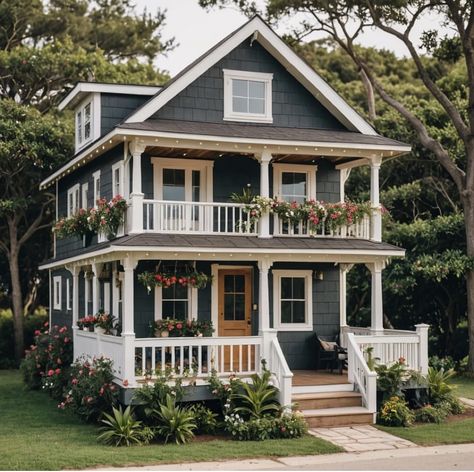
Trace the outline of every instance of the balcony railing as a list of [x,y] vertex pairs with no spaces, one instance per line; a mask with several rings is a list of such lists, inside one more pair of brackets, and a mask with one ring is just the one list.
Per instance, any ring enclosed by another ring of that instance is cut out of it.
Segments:
[[144,200],[144,231],[167,233],[217,234],[228,235],[258,235],[258,223],[252,220],[251,215],[246,209],[244,204],[203,202],[164,201],[156,200]]

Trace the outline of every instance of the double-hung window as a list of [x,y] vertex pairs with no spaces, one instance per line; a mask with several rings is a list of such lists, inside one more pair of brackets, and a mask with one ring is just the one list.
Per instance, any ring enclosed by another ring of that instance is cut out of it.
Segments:
[[62,300],[61,294],[62,286],[62,277],[60,276],[54,276],[53,279],[53,292],[52,296],[53,300],[53,309],[56,310],[61,310]]
[[224,69],[224,120],[236,121],[263,122],[271,123],[273,121],[272,114],[272,82],[273,74],[256,72],[243,71],[239,71]]
[[79,194],[80,190],[80,185],[76,184],[68,190],[67,197],[67,216],[70,217],[74,215],[79,210],[80,206],[80,198]]
[[101,197],[101,174],[100,170],[93,173],[93,206],[95,207],[97,206],[97,202]]
[[112,188],[113,196],[119,195],[123,196],[123,162],[121,161],[112,166]]
[[92,101],[88,101],[79,108],[76,112],[76,140],[77,148],[82,147],[92,139],[92,119],[93,105]]
[[312,317],[312,270],[273,270],[274,296],[274,325],[276,329],[283,331],[301,331],[312,330],[313,326]]
[[273,164],[274,176],[273,185],[274,189],[273,194],[283,200],[289,202],[293,202],[302,203],[307,200],[316,198],[316,176],[317,166],[313,165],[285,164]]

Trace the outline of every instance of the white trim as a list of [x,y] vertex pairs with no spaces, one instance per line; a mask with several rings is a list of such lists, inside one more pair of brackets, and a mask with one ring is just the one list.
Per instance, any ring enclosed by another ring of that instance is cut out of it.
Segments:
[[[193,314],[193,309],[197,304],[197,289],[187,286],[187,298],[182,300],[187,300],[187,309],[186,320],[192,320],[193,316],[197,318],[197,312]],[[156,286],[154,293],[154,320],[159,320],[163,319],[162,306],[163,299],[162,296],[162,287]]]
[[[273,123],[272,110],[272,87],[273,73],[266,73],[243,71],[223,69],[224,109],[224,121],[255,122],[262,123]],[[265,87],[264,110],[264,114],[254,113],[233,112],[233,104],[232,81],[237,80],[254,81],[263,83]]]
[[[117,163],[113,164],[111,168],[112,172],[112,196],[114,196],[119,195],[124,196],[124,162],[122,161],[118,161]],[[117,184],[115,174],[117,169],[118,171],[119,169],[119,174],[118,191],[116,191]]]
[[71,280],[68,276],[68,278],[66,278],[66,311],[71,311],[72,309],[70,296],[71,294]]
[[59,104],[58,108],[60,111],[73,104],[84,94],[89,93],[109,93],[135,95],[146,95],[151,96],[157,93],[162,87],[145,85],[110,84],[105,83],[85,82],[79,82],[66,96]]
[[111,311],[111,286],[110,282],[104,282],[103,285],[103,309],[106,313],[110,313]]
[[88,183],[83,183],[81,189],[81,204],[82,208],[87,209],[88,207]]
[[[76,152],[88,145],[91,142],[99,138],[101,133],[101,101],[100,94],[94,92],[93,94],[86,96],[82,102],[76,107],[74,115],[75,131],[75,148]],[[89,137],[79,141],[79,136],[77,122],[77,117],[80,112],[81,114],[81,135],[84,131],[84,111],[86,106],[90,105],[90,133]]]
[[[274,328],[280,331],[313,331],[313,315],[312,292],[312,270],[272,270],[273,278],[273,316]],[[281,306],[281,277],[301,278],[305,278],[305,323],[282,323],[280,310]]]
[[[54,276],[53,279],[53,309],[56,310],[61,310],[62,306],[62,277],[60,276]],[[59,287],[58,289],[58,285],[59,283]]]
[[[91,206],[96,207],[97,205],[97,200],[101,198],[101,170],[98,170],[92,174],[93,183],[93,187],[92,191],[93,195],[93,205]],[[97,180],[99,181],[99,185],[97,185]]]
[[237,30],[217,47],[211,51],[141,108],[126,119],[126,123],[145,121],[175,96],[246,39],[258,32],[257,41],[271,54],[331,112],[342,122],[351,129],[367,134],[376,135],[376,131],[352,108],[303,60],[259,17],[255,16],[242,27]]
[[[127,137],[135,136],[157,140],[161,139],[160,145],[176,147],[185,148],[194,147],[198,149],[216,149],[216,143],[220,144],[221,151],[243,151],[248,152],[248,145],[252,146],[252,152],[261,153],[265,147],[273,154],[291,153],[297,155],[301,154],[330,157],[335,156],[339,157],[349,155],[342,150],[352,150],[357,151],[357,156],[353,155],[356,160],[350,162],[352,167],[368,164],[374,152],[389,153],[384,157],[395,157],[410,152],[412,146],[404,145],[383,145],[352,143],[313,141],[281,140],[246,138],[240,138],[205,135],[126,129],[118,127],[103,137],[89,149],[80,153],[70,161],[40,183],[40,189],[44,189],[57,179],[62,177],[72,169],[74,169],[102,155],[99,151],[104,145],[107,150],[115,137],[120,136],[123,140]],[[154,145],[150,139],[150,146]],[[337,167],[345,165],[341,164]]]
[[[71,217],[79,210],[80,206],[80,184],[76,184],[69,188],[67,192],[67,217]],[[71,199],[72,201],[72,209],[71,206]]]
[[316,173],[318,168],[317,165],[304,165],[298,164],[276,163],[272,163],[273,169],[273,196],[281,198],[282,176],[283,172],[306,173],[307,177],[307,192],[306,199],[316,199]]
[[174,169],[185,170],[185,192],[186,196],[185,201],[192,201],[192,171],[200,171],[200,202],[213,202],[213,171],[214,161],[207,160],[187,159],[176,159],[156,157],[152,157],[151,162],[153,166],[153,185],[154,199],[159,200],[163,200],[163,169]]

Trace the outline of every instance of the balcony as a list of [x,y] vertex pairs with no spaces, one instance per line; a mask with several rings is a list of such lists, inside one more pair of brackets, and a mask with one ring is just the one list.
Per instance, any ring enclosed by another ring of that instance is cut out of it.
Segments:
[[343,238],[372,239],[371,232],[371,220],[373,216],[365,215],[356,219],[351,224],[335,223],[329,219],[321,218],[317,225],[304,220],[295,222],[268,211],[256,216],[253,212],[251,205],[233,203],[168,201],[147,199],[142,202],[143,216],[143,232],[176,234],[181,233],[187,234],[247,236],[264,236],[266,226],[268,229],[268,236]]

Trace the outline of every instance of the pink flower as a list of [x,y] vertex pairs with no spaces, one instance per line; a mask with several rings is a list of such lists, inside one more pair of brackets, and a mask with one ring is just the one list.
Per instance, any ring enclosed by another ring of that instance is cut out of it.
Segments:
[[126,387],[130,384],[129,383],[128,380],[123,380],[123,386]]
[[47,374],[47,375],[51,377],[52,376],[54,375],[54,370],[50,369]]
[[61,373],[61,369],[57,368],[55,371],[55,375],[56,373],[57,375]]
[[76,385],[78,384],[78,380],[77,378],[73,378],[71,382],[73,384],[71,385]]
[[34,333],[35,336],[39,336],[41,334],[40,330],[35,330]]

